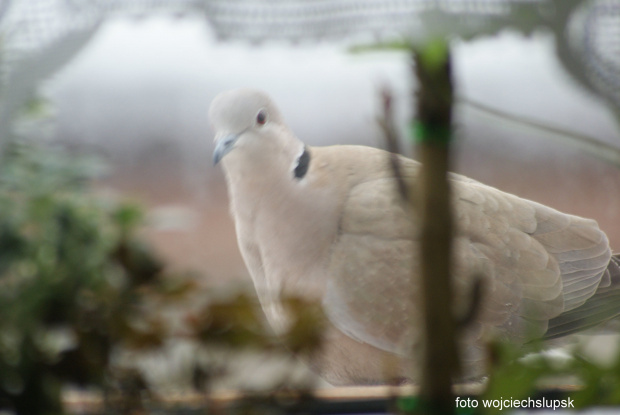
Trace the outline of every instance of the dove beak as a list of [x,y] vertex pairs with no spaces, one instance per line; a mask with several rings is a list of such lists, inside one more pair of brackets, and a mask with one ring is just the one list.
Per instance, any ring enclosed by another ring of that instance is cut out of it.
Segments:
[[217,165],[222,158],[234,148],[234,146],[240,135],[241,134],[237,134],[233,133],[232,134],[228,134],[218,139],[213,155],[213,159],[214,165]]

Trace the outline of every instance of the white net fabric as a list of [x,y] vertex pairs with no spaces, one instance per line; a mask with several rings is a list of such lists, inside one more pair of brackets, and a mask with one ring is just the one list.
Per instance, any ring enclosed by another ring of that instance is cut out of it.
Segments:
[[[484,30],[491,20],[508,17],[515,6],[539,4],[539,0],[475,0],[471,1],[401,0],[376,1],[372,0],[316,1],[276,1],[272,2],[242,1],[215,1],[208,4],[208,17],[220,36],[258,40],[277,38],[296,40],[331,38],[364,34],[372,34],[380,38],[391,35],[421,37],[427,32],[450,29],[454,34],[462,34],[476,30]],[[432,18],[429,13],[443,14],[443,22]],[[455,27],[453,16],[458,22]]]
[[599,0],[586,3],[573,14],[568,26],[568,31],[563,41],[567,43],[572,50],[571,57],[577,61],[576,65],[567,64],[572,73],[578,78],[583,80],[597,91],[612,100],[616,107],[620,107],[620,1],[614,0]]
[[366,41],[402,39],[421,40],[436,35],[449,35],[467,37],[494,32],[509,27],[525,32],[543,26],[553,31],[557,39],[558,55],[572,75],[620,108],[620,0],[381,0],[278,0],[272,1],[242,0],[0,0],[0,93],[0,135],[4,136],[16,109],[26,100],[41,79],[50,75],[86,44],[101,22],[112,15],[131,14],[138,16],[156,12],[202,14],[219,37],[225,39],[241,39],[258,42],[277,39],[281,40],[310,42],[326,39],[340,40],[347,39]]

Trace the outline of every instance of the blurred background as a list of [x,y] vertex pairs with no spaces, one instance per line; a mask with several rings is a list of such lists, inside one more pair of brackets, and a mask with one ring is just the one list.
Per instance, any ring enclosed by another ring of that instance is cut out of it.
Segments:
[[102,167],[94,183],[99,193],[113,198],[133,200],[145,207],[146,223],[141,231],[172,273],[191,273],[199,291],[225,285],[252,287],[237,247],[221,168],[212,165],[213,135],[206,115],[210,102],[220,91],[243,86],[264,89],[275,99],[293,131],[309,145],[356,144],[384,147],[383,137],[376,121],[381,111],[380,92],[387,87],[392,93],[403,146],[409,152],[408,126],[413,114],[415,83],[407,50],[378,46],[403,38],[420,42],[437,35],[451,35],[454,74],[457,95],[454,169],[479,181],[569,213],[595,219],[609,237],[612,248],[620,252],[620,138],[619,111],[620,1],[385,1],[381,7],[372,2],[315,2],[138,1],[0,0],[1,65],[0,128],[3,142],[16,135],[67,148],[73,154],[96,155]]
[[[63,67],[39,84],[40,90],[54,113],[48,138],[103,155],[112,167],[105,182],[111,188],[147,204],[152,222],[150,236],[172,265],[202,272],[210,283],[235,278],[246,280],[246,272],[237,250],[221,170],[212,164],[213,135],[206,115],[213,96],[227,89],[246,86],[263,89],[272,95],[295,133],[309,145],[352,144],[385,145],[375,119],[380,115],[380,90],[385,87],[392,89],[404,137],[412,109],[413,84],[408,53],[401,51],[350,52],[347,46],[323,42],[250,44],[246,42],[218,42],[207,21],[197,16],[146,15],[135,18],[124,16],[107,19],[82,49]],[[620,133],[617,117],[604,101],[574,80],[563,68],[555,55],[553,35],[542,31],[526,35],[509,30],[470,41],[454,41],[454,73],[458,96],[464,100],[457,105],[457,129],[456,170],[479,181],[570,213],[596,219],[609,236],[613,246],[620,246],[620,227],[617,222],[620,209],[620,170],[542,130],[499,118],[467,102],[472,101],[515,116],[526,118],[571,132],[591,136],[616,148],[620,147]]]

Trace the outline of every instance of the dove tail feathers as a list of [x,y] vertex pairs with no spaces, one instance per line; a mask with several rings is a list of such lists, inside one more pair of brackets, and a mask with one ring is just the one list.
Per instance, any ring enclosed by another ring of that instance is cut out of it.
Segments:
[[606,279],[610,282],[608,284],[599,287],[593,296],[580,306],[564,313],[550,320],[547,332],[545,333],[544,338],[548,340],[557,338],[572,334],[583,330],[597,326],[620,315],[620,254],[616,254],[611,257],[605,273],[607,273]]
[[611,271],[610,272],[611,278],[613,283],[615,277],[615,280],[620,282],[620,254],[616,254],[612,256],[610,263],[610,267],[607,268]]

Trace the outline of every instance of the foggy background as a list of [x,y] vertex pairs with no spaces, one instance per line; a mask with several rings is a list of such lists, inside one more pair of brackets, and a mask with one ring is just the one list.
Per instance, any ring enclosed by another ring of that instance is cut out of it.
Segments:
[[[55,118],[46,138],[101,155],[110,168],[100,186],[103,190],[139,201],[149,208],[148,237],[175,269],[197,271],[207,286],[233,280],[247,285],[250,281],[237,248],[221,169],[212,165],[213,135],[206,115],[211,100],[221,91],[242,86],[260,88],[272,95],[293,131],[306,143],[316,145],[355,143],[382,147],[382,137],[376,123],[381,88],[388,87],[393,91],[402,138],[406,135],[414,88],[408,54],[398,51],[351,53],[345,44],[272,42],[259,45],[239,42],[219,43],[203,18],[150,16],[139,18],[118,17],[107,19],[84,48],[41,86],[40,92],[50,103]],[[498,118],[460,100],[456,107],[455,170],[499,189],[543,203],[565,212],[596,219],[610,239],[612,248],[619,252],[620,170],[541,130]],[[484,36],[472,41],[455,41],[453,69],[458,97],[576,133],[579,132],[620,148],[620,131],[617,120],[606,104],[571,78],[555,56],[553,35],[540,31],[528,37],[507,30],[496,36]]]

